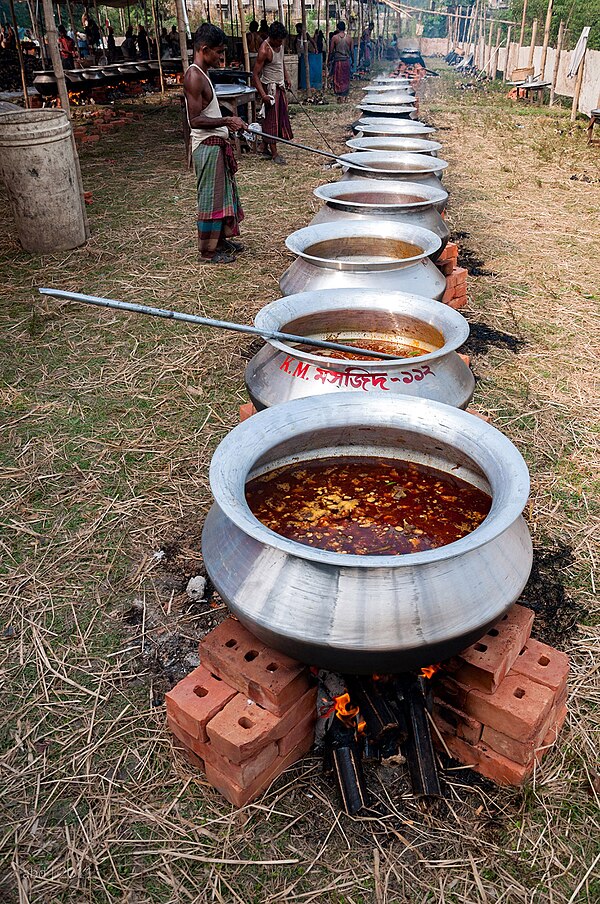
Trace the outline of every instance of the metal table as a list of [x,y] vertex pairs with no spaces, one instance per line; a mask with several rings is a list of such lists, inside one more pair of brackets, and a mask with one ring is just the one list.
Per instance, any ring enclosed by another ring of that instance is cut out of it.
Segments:
[[541,103],[543,96],[544,88],[551,87],[551,83],[538,80],[527,80],[525,81],[514,81],[507,83],[517,88],[517,97],[520,90],[525,91],[525,99],[532,103],[536,102]]

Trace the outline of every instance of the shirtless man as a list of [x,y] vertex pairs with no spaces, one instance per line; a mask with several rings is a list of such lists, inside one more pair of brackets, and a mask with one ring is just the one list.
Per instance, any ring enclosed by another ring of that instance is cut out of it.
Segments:
[[[263,102],[264,118],[263,128],[265,133],[289,140],[294,138],[288,112],[288,104],[286,90],[291,88],[291,83],[284,64],[284,42],[288,32],[280,22],[273,22],[269,28],[269,36],[260,47],[253,71],[253,82],[259,95]],[[265,155],[276,164],[285,165],[286,161],[277,151],[277,143],[265,140]]]
[[218,68],[226,37],[221,29],[209,23],[205,23],[197,29],[194,40],[194,60],[186,72],[183,85],[192,144],[192,155],[197,181],[197,218],[200,261],[217,264],[234,262],[235,254],[244,250],[244,246],[231,238],[239,235],[239,224],[244,216],[238,193],[235,175],[237,164],[229,139],[229,132],[239,131],[247,126],[238,116],[222,116],[214,89],[208,75],[208,68]]

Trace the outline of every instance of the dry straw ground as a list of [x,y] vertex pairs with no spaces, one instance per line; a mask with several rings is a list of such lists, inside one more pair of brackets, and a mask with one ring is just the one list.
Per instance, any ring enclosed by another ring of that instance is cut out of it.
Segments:
[[[259,160],[243,160],[240,171],[249,253],[228,269],[199,268],[194,254],[193,179],[183,168],[177,104],[145,107],[144,121],[86,151],[81,160],[87,189],[93,190],[92,239],[87,248],[38,259],[18,250],[5,206],[1,205],[1,436],[2,696],[1,901],[41,904],[52,902],[309,902],[581,904],[600,900],[598,837],[598,615],[593,574],[598,554],[597,414],[600,158],[563,113],[508,105],[499,92],[460,90],[451,75],[427,84],[426,112],[441,129],[453,198],[450,218],[471,269],[470,346],[478,378],[476,401],[519,446],[532,469],[532,493],[528,516],[536,546],[536,566],[526,598],[538,613],[536,632],[572,655],[569,717],[558,745],[524,790],[502,790],[453,765],[445,771],[447,799],[428,809],[411,798],[403,769],[368,769],[375,807],[367,817],[353,820],[340,814],[331,785],[311,756],[289,771],[257,802],[236,812],[174,753],[165,727],[163,692],[196,663],[196,640],[224,614],[204,600],[191,605],[183,592],[188,578],[202,569],[198,534],[211,499],[206,469],[215,444],[236,423],[250,341],[243,338],[41,299],[34,288],[42,284],[244,320],[277,294],[277,280],[289,261],[282,242],[288,232],[307,223],[315,206],[310,189],[331,177],[316,158],[289,152],[290,167],[273,169]],[[334,146],[342,147],[351,108],[314,111]],[[294,121],[298,137],[319,144],[311,125],[299,113]]]

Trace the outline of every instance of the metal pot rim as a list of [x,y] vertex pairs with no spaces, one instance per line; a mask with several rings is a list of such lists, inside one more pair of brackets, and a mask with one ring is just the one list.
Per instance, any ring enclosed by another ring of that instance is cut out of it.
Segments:
[[[406,181],[364,179],[360,181],[339,182],[327,183],[313,190],[313,194],[329,206],[336,209],[349,208],[355,208],[359,211],[367,213],[371,210],[377,209],[390,210],[401,209],[405,210],[429,208],[448,199],[448,193],[440,184],[440,188],[428,185]],[[350,194],[360,194],[371,191],[393,195],[420,195],[424,197],[423,201],[404,203],[389,203],[381,202],[377,204],[350,200],[338,201],[335,196],[334,192],[337,187],[339,193]]]
[[[441,143],[416,136],[404,135],[389,135],[387,136],[370,136],[358,138],[352,138],[346,142],[346,146],[357,151],[384,150],[389,149],[402,153],[428,153],[441,150],[443,146]],[[394,147],[395,143],[401,144],[403,142],[413,142],[421,145],[421,150],[417,150],[413,148]],[[383,147],[376,147],[375,144],[383,144]]]
[[[318,312],[342,310],[365,311],[384,310],[405,315],[430,326],[439,331],[445,340],[443,346],[431,352],[411,358],[399,358],[383,362],[375,360],[359,362],[361,368],[376,370],[384,366],[397,366],[405,362],[424,363],[443,357],[460,347],[469,336],[469,324],[459,312],[426,297],[410,293],[394,292],[378,292],[368,293],[361,289],[333,289],[299,293],[278,299],[266,305],[257,312],[254,322],[256,327],[265,331],[287,331],[286,326],[293,319],[289,308],[295,304],[302,306],[302,316],[309,316]],[[296,358],[316,364],[325,362],[339,365],[340,360],[323,354],[317,355],[280,340],[266,339],[270,345]]]
[[[482,547],[505,532],[521,514],[528,498],[530,485],[528,469],[519,451],[505,435],[482,419],[456,408],[430,400],[404,396],[370,399],[368,405],[356,393],[345,392],[322,396],[311,396],[274,406],[259,412],[237,426],[221,441],[212,458],[209,475],[210,485],[216,504],[239,529],[264,545],[275,548],[293,557],[336,568],[394,570],[442,562]],[[484,471],[491,486],[492,504],[489,514],[479,527],[461,539],[436,549],[398,556],[359,556],[318,549],[287,539],[268,528],[253,515],[245,499],[245,486],[255,464],[277,444],[340,424],[341,414],[349,433],[364,426],[384,424],[423,433],[447,445],[446,429],[461,439],[461,450]]]
[[[392,168],[386,169],[372,167],[370,171],[378,173],[394,173],[398,172],[407,173],[413,172],[418,176],[424,176],[431,173],[436,175],[448,167],[448,162],[440,158],[434,158],[424,154],[414,154],[398,152],[376,151],[368,151],[364,150],[341,155],[339,159],[350,169],[361,171],[369,167],[369,163],[379,161],[383,163],[389,163]],[[412,164],[416,168],[412,171],[405,169],[393,168],[394,163],[399,164]]]
[[[439,249],[442,243],[440,238],[430,230],[410,224],[374,220],[362,222],[334,222],[311,225],[296,231],[288,236],[285,241],[286,246],[292,253],[318,267],[329,269],[342,269],[348,271],[376,271],[401,269],[412,265],[428,257]],[[348,237],[387,238],[418,245],[422,249],[422,253],[410,257],[383,262],[379,261],[354,263],[350,262],[341,262],[337,260],[317,257],[306,252],[306,248],[322,241]]]
[[414,106],[414,98],[411,98],[413,105],[405,104],[391,104],[388,106],[381,104],[376,104],[364,103],[356,105],[358,109],[364,112],[383,113],[388,113],[391,117],[395,114],[403,114],[416,112],[416,106]]

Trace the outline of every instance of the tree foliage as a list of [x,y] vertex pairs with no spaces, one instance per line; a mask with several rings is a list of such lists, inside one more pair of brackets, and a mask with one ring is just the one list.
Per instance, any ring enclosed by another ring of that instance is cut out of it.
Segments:
[[[565,48],[569,49],[574,47],[581,33],[582,28],[589,25],[591,29],[588,44],[589,49],[600,50],[600,0],[554,0],[550,38],[550,46],[556,46],[559,24],[562,19],[568,29]],[[548,0],[528,0],[527,13],[527,24],[525,34],[525,43],[531,34],[531,28],[534,17],[538,19],[538,42],[542,41],[539,35],[543,36]],[[511,0],[511,15],[520,26],[523,8],[523,0]]]

